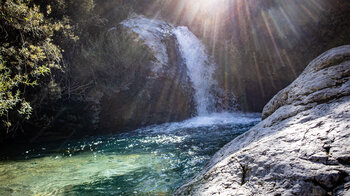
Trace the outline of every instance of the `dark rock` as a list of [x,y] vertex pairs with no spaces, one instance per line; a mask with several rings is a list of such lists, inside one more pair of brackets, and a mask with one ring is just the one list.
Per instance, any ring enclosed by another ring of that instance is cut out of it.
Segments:
[[[90,119],[91,128],[96,130],[100,133],[114,133],[133,129],[152,124],[157,124],[174,121],[180,121],[189,118],[195,113],[193,99],[193,90],[187,74],[187,69],[179,53],[176,38],[171,34],[159,35],[159,42],[166,47],[166,51],[165,55],[166,63],[160,62],[164,59],[160,59],[159,54],[147,45],[140,35],[131,31],[127,28],[121,28],[110,28],[103,39],[103,44],[97,46],[97,50],[105,50],[105,54],[101,56],[96,56],[97,62],[94,58],[87,64],[92,67],[92,76],[89,70],[83,70],[80,66],[76,66],[75,77],[81,84],[83,80],[94,79],[93,84],[83,92],[81,98],[83,103],[85,103],[84,111],[85,119]],[[109,44],[126,44],[113,41],[116,39],[126,39],[122,36],[129,38],[128,44],[135,44],[135,46],[126,46],[125,51],[140,49],[139,53],[133,54],[126,54],[122,57],[124,51],[117,51],[121,48]],[[94,57],[93,51],[88,51],[88,59]],[[84,63],[87,59],[77,59],[78,65]],[[149,54],[149,56],[139,60],[140,56]],[[161,23],[160,25],[165,25],[159,28],[167,28],[166,24]],[[128,59],[121,62],[117,59]],[[116,56],[120,53],[121,56]]]

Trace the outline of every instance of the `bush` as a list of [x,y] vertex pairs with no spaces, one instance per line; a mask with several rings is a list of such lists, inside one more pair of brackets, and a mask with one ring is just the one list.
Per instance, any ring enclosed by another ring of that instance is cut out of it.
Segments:
[[[41,97],[46,97],[50,96],[54,99],[53,95],[59,96],[57,85],[55,85],[55,72],[59,72],[61,69],[60,63],[62,58],[61,49],[53,42],[52,38],[56,32],[64,31],[64,29],[69,27],[58,21],[52,20],[46,17],[51,11],[50,5],[47,5],[47,13],[42,13],[39,6],[32,4],[32,1],[14,0],[8,0],[1,3],[0,18],[1,35],[0,58],[0,118],[3,123],[2,126],[7,133],[13,132],[18,128],[18,124],[25,119],[29,119],[37,103],[30,103],[34,100],[41,100]],[[39,89],[50,89],[46,92],[54,92],[56,93],[44,96],[37,92],[44,92]]]
[[[135,41],[135,36],[123,31],[118,24],[125,19],[134,10],[144,9],[146,1],[142,4],[137,0],[126,1],[122,0],[108,0],[99,2],[92,0],[0,0],[0,136],[0,140],[13,136],[19,136],[23,132],[26,138],[43,132],[37,130],[54,130],[58,123],[58,131],[62,131],[60,125],[64,124],[69,125],[82,123],[77,121],[70,122],[71,119],[87,119],[82,114],[81,110],[86,106],[86,98],[91,90],[100,90],[107,93],[111,89],[123,89],[135,81],[142,83],[142,78],[149,71],[146,65],[152,56],[148,48],[142,43]],[[78,117],[67,120],[64,116],[73,116]]]

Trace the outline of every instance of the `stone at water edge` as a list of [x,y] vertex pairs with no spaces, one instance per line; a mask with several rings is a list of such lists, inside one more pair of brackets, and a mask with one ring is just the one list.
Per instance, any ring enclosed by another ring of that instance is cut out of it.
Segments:
[[265,107],[263,113],[264,120],[249,131],[233,140],[214,155],[206,168],[191,181],[178,189],[174,195],[306,195],[350,195],[350,84],[350,45],[335,48],[326,52],[311,62],[301,75],[290,85],[278,93]]

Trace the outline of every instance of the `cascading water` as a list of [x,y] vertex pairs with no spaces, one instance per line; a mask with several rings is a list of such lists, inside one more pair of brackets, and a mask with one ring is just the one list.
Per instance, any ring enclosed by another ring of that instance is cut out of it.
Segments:
[[162,40],[165,36],[176,36],[180,53],[188,70],[188,75],[195,91],[194,96],[199,116],[182,122],[170,123],[145,127],[131,132],[109,136],[93,137],[77,140],[71,140],[64,143],[44,144],[37,146],[29,146],[21,150],[16,150],[10,154],[0,155],[0,195],[154,195],[169,195],[176,189],[200,171],[214,153],[231,140],[246,131],[260,121],[260,114],[224,113],[214,113],[215,97],[210,92],[216,85],[213,75],[215,68],[205,51],[205,46],[185,27],[174,27],[162,21],[148,19],[141,16],[136,16],[121,23],[131,29],[140,36],[154,53],[156,61],[153,71],[162,71],[162,66],[166,66],[168,60],[167,49]]
[[210,93],[211,89],[217,82],[213,79],[213,76],[215,69],[214,65],[211,62],[207,54],[204,46],[200,40],[186,27],[178,27],[173,30],[173,32],[176,36],[178,43],[179,43],[180,51],[188,69],[188,74],[195,90],[194,98],[196,103],[197,112],[199,116],[207,115],[213,111],[215,102],[215,97]]
[[215,70],[215,66],[208,55],[204,46],[200,40],[186,27],[174,27],[162,21],[148,19],[138,15],[136,15],[122,23],[123,25],[139,35],[140,37],[154,53],[157,60],[155,63],[156,68],[152,70],[156,72],[161,70],[161,67],[168,63],[168,59],[167,48],[163,41],[167,37],[174,35],[178,44],[181,56],[187,68],[187,74],[191,82],[194,89],[194,99],[196,106],[198,116],[208,115],[215,110],[215,97],[210,92],[214,87],[218,88],[213,77]]

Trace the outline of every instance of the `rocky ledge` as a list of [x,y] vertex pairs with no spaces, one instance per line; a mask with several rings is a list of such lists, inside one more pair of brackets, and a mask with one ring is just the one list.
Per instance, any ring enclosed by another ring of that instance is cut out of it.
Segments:
[[202,172],[191,181],[178,189],[174,195],[350,195],[350,45],[329,50],[311,62],[300,76],[290,85],[281,91],[263,108],[263,121],[249,131],[232,141],[217,152]]

